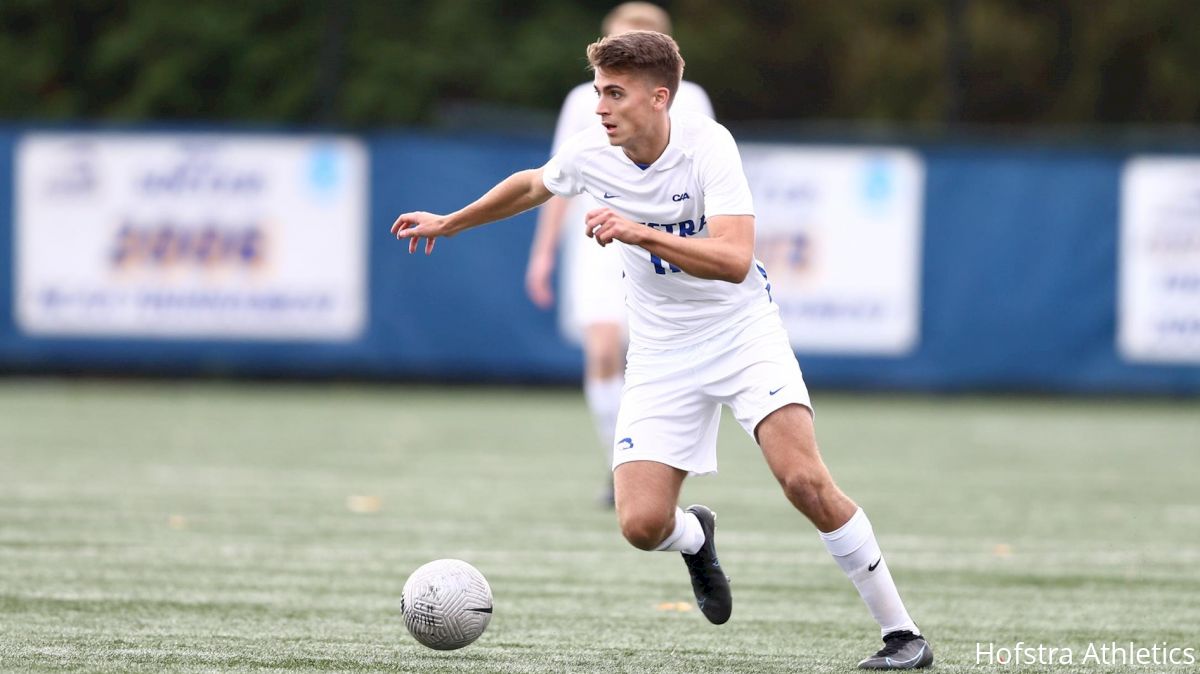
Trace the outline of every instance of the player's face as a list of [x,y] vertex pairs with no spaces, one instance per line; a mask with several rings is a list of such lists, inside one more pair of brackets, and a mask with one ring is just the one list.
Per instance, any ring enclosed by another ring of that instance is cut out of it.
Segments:
[[656,87],[635,73],[616,73],[597,68],[595,72],[594,86],[598,96],[596,111],[612,145],[625,147],[638,144],[659,127],[655,123],[665,110],[669,95],[666,87]]

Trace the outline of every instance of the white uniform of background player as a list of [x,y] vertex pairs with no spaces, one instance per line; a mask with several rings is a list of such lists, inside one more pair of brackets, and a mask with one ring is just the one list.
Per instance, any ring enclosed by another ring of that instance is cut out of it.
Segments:
[[[554,258],[558,255],[559,296],[558,321],[560,331],[567,340],[583,347],[585,359],[584,386],[585,396],[601,446],[605,447],[611,464],[615,425],[624,383],[623,362],[627,326],[624,288],[621,282],[621,257],[613,250],[599,247],[574,229],[584,222],[585,214],[598,205],[590,196],[583,195],[566,200],[555,199],[540,211],[537,230],[531,251],[526,281],[529,297],[541,308],[549,308],[554,300],[550,287]],[[566,140],[584,130],[590,130],[604,138],[595,113],[597,94],[589,81],[576,87],[567,95],[558,117],[551,154],[557,154]],[[605,18],[602,27],[608,35],[642,28],[670,34],[670,18],[661,8],[646,2],[629,2],[618,6]],[[671,108],[672,114],[690,110],[713,119],[712,104],[704,90],[694,82],[682,81]],[[603,497],[611,506],[612,498],[611,482]]]

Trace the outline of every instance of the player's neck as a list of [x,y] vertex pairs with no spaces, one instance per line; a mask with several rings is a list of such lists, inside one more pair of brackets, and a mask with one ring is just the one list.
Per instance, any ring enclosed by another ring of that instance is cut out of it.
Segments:
[[669,143],[671,127],[670,117],[665,114],[647,133],[623,145],[622,149],[628,158],[636,164],[643,165],[653,164],[665,151]]

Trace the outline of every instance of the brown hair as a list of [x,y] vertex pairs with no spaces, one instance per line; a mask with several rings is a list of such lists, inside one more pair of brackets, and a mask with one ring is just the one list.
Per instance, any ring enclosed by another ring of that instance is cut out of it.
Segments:
[[673,103],[682,77],[684,62],[676,43],[670,36],[652,31],[636,30],[602,38],[587,47],[587,54],[590,70],[602,69],[617,73],[635,73],[644,77],[656,86],[665,86],[670,92],[669,102]]
[[662,7],[649,2],[625,2],[612,9],[606,16],[602,23],[602,30],[605,35],[611,34],[614,25],[621,23],[629,25],[632,29],[656,31],[668,35],[672,32],[670,16]]

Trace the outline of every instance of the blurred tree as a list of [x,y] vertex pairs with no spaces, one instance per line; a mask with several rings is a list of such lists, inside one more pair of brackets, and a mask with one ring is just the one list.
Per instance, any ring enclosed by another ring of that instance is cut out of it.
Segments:
[[[618,0],[254,0],[196,0],[186,3],[139,0],[3,0],[0,9],[0,119],[232,120],[356,126],[435,123],[457,104],[555,112],[568,88],[587,78],[583,48],[599,34],[599,20]],[[677,37],[688,62],[687,76],[707,87],[722,119],[841,120],[933,125],[944,123],[1070,125],[1101,123],[1190,124],[1200,123],[1200,90],[1190,78],[1200,67],[1200,4],[1191,0],[840,0],[677,0],[663,3],[675,16]]]

